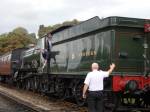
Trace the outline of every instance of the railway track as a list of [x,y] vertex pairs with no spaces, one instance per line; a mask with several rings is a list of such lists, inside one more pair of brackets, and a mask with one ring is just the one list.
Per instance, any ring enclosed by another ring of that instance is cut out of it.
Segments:
[[[41,104],[43,103],[39,103],[37,105],[36,101],[35,101],[31,102],[27,102],[26,99],[28,99],[29,96],[23,97],[26,96],[23,94],[31,94],[30,96],[37,98],[36,97],[36,93],[25,91],[21,90],[22,96],[23,98],[16,97],[14,94],[18,94],[20,96],[17,92],[17,91],[21,91],[16,89],[15,93],[14,91],[14,87],[10,88],[6,85],[2,86],[0,84],[0,96],[2,96],[6,98],[11,101],[12,101],[21,107],[23,107],[26,111],[24,112],[87,112],[87,108],[85,107],[80,107],[74,103],[67,101],[63,101],[53,97],[49,97],[49,98],[48,102],[47,100],[48,106],[45,106]],[[6,89],[4,92],[3,89]],[[23,112],[25,111],[20,111]],[[11,91],[12,89],[13,91]],[[35,96],[33,95],[35,94]],[[38,99],[37,101],[38,103]],[[35,104],[33,103],[35,102]],[[20,112],[19,110],[18,112]],[[32,98],[31,99],[32,101]]]
[[[27,103],[19,99],[5,93],[0,91],[0,98],[1,98],[7,101],[7,102],[13,104],[11,105],[15,105],[16,108],[17,109],[13,111],[16,112],[20,112],[20,111],[17,111],[18,109],[19,106],[19,110],[20,110],[20,107],[22,111],[21,112],[37,112],[41,112],[43,111],[37,108],[36,110],[35,106],[27,104]],[[7,110],[5,107],[4,110],[2,106],[0,109],[0,112],[9,112],[5,110]]]
[[37,112],[37,111],[27,106],[22,104],[22,103],[17,102],[17,101],[12,99],[12,98],[6,96],[2,93],[0,91],[0,112]]

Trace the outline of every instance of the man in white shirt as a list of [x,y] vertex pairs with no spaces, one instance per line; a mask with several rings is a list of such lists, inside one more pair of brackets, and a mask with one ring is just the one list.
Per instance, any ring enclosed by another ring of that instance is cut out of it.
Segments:
[[86,77],[84,83],[85,84],[83,90],[83,98],[86,98],[86,93],[88,89],[88,100],[87,98],[89,112],[103,112],[103,97],[102,99],[103,95],[103,90],[104,88],[103,83],[103,79],[110,76],[108,75],[111,74],[115,67],[115,64],[111,64],[110,67],[111,68],[107,71],[101,71],[103,70],[98,71],[99,69],[99,67],[97,63],[93,63],[92,66],[92,72],[89,72]]

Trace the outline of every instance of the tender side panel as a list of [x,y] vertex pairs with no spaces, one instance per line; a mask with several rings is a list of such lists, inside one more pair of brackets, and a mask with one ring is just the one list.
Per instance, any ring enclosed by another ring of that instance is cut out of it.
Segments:
[[116,36],[115,53],[115,59],[117,67],[116,66],[116,71],[119,72],[136,72],[143,73],[144,71],[144,44],[145,36],[141,29],[131,28],[121,28],[118,30],[116,30]]
[[100,65],[102,69],[107,68],[109,65],[111,61],[112,52],[111,47],[112,49],[112,42],[113,40],[111,34],[112,36],[112,31],[110,30],[108,31],[100,32],[88,35],[85,37],[74,40],[56,45],[55,46],[54,45],[52,50],[55,51],[60,52],[51,59],[51,67],[52,72],[74,72],[89,71],[90,69],[91,63],[96,62],[98,62]]

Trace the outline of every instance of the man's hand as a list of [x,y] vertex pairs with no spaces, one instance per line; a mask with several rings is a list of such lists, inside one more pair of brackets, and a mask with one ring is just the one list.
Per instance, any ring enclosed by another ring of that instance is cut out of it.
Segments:
[[113,69],[115,68],[115,64],[113,62],[110,66],[110,69],[114,70]]
[[83,91],[83,95],[82,96],[85,100],[86,96],[86,92],[88,88],[88,85],[86,84],[84,84]]
[[86,95],[84,94],[82,95],[83,99],[86,99]]
[[113,62],[110,66],[110,69],[108,70],[109,74],[111,74],[115,67],[115,64]]

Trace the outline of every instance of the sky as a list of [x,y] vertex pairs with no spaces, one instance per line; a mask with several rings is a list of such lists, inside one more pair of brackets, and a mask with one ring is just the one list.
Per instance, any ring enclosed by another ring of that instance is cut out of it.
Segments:
[[42,24],[46,26],[52,25],[66,21],[76,19],[83,21],[91,18],[95,16],[100,16],[98,17],[103,18],[111,16],[122,16],[126,17],[143,18],[150,19],[150,0],[1,0],[0,7],[0,34],[12,31],[14,28],[18,27],[22,27],[26,28],[31,34],[33,32],[37,34],[39,26],[40,25]]

